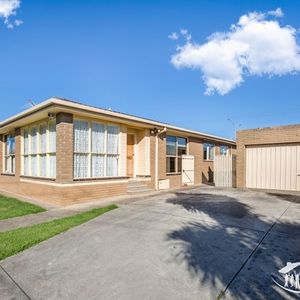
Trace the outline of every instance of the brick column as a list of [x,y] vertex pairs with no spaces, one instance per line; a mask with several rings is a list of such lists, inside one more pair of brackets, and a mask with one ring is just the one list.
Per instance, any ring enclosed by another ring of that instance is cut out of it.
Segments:
[[61,183],[69,183],[73,182],[73,115],[68,113],[58,113],[56,117],[56,182]]
[[4,156],[3,149],[3,139],[4,137],[1,133],[0,138],[0,174],[3,173],[3,154]]
[[15,178],[19,178],[21,174],[21,130],[20,128],[16,128],[15,131],[14,136],[15,134]]

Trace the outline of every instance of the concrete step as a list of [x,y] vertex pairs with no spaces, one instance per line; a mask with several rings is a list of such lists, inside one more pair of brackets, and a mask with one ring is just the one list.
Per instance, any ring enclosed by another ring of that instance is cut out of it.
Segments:
[[143,193],[153,191],[144,183],[146,182],[140,181],[132,181],[134,180],[130,181],[128,185],[127,192],[131,194],[134,193]]
[[135,194],[146,193],[153,192],[153,190],[148,188],[149,187],[145,187],[145,188],[132,189],[128,189],[127,192],[129,194]]

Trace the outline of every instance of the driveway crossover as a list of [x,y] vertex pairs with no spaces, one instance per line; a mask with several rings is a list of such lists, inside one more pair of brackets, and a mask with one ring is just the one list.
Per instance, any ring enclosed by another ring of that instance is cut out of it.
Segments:
[[218,189],[200,187],[193,190],[160,195],[126,205],[44,242],[15,256],[1,262],[0,277],[0,291],[1,299],[149,299],[230,299],[294,299],[292,295],[282,290],[271,281],[271,274],[276,273],[289,261],[300,261],[300,205],[291,201],[283,195],[272,195],[260,192]]

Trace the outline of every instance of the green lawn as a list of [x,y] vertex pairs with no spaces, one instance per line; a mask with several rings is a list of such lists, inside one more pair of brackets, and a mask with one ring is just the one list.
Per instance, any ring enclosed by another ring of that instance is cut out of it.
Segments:
[[0,195],[0,220],[11,218],[24,215],[42,212],[46,211],[45,210],[45,209],[30,203],[23,202],[18,200],[14,198],[6,197],[2,195]]
[[94,209],[68,217],[63,218],[44,223],[34,225],[0,233],[0,260],[15,254],[24,250],[32,246],[50,238],[58,234],[66,231],[71,228],[79,225],[105,213],[116,208],[116,205],[109,205],[109,206]]

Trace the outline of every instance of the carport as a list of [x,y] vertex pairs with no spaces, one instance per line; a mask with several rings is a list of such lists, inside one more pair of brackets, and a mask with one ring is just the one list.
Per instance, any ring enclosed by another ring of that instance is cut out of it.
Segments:
[[243,188],[270,189],[288,191],[300,191],[300,125],[285,126],[268,128],[263,128],[239,131],[237,135],[237,186]]

